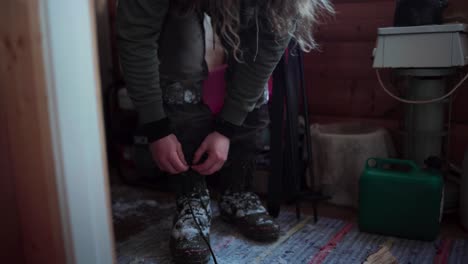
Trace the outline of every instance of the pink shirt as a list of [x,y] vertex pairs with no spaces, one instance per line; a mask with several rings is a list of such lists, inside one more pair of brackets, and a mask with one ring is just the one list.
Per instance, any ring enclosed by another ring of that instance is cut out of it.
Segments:
[[[204,82],[203,87],[203,99],[204,103],[208,105],[213,114],[218,114],[222,109],[226,92],[225,77],[224,77],[226,69],[227,69],[227,65],[221,65],[210,72],[207,78]],[[268,84],[269,93],[271,96],[272,90],[272,78],[270,77]]]

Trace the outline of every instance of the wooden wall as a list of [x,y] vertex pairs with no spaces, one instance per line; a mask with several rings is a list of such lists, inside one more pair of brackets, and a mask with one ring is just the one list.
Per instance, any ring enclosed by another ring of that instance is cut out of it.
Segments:
[[48,97],[41,38],[39,1],[21,0],[0,0],[0,215],[0,263],[20,263],[57,264],[66,263],[64,244],[55,177],[55,173],[48,108]]
[[[311,122],[325,123],[339,121],[351,121],[362,120],[387,127],[394,131],[399,127],[399,121],[402,115],[401,106],[387,95],[383,91],[378,84],[372,65],[372,51],[375,45],[377,28],[392,25],[395,0],[334,0],[337,16],[318,28],[316,36],[322,50],[310,53],[305,56],[305,66],[306,84],[308,89],[311,117]],[[468,144],[468,108],[466,104],[468,100],[468,83],[457,95],[453,108],[453,124],[450,153],[452,159],[459,163]],[[468,4],[463,0],[454,0],[449,11],[459,14],[459,10],[468,15]]]

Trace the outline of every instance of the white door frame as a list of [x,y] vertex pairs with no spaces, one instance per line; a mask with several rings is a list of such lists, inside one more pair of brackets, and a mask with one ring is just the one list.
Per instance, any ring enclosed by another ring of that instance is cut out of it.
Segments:
[[67,263],[82,264],[100,263],[105,264],[115,262],[109,191],[108,172],[106,159],[100,81],[97,51],[94,0],[45,0],[39,2],[43,45],[45,57],[46,79],[49,97],[48,99],[57,184]]

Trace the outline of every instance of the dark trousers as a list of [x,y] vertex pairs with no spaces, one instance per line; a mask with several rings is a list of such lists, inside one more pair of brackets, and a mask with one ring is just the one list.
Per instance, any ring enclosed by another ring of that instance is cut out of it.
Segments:
[[[208,134],[212,132],[213,116],[209,109],[202,101],[202,83],[207,74],[207,67],[204,59],[205,51],[203,20],[203,14],[198,12],[178,16],[177,10],[171,9],[164,25],[164,29],[159,42],[160,71],[161,77],[160,81],[165,105],[165,111],[172,124],[175,134],[182,145],[185,158],[190,165],[195,152]],[[231,141],[228,159],[219,174],[210,177],[219,177],[219,184],[222,190],[231,189],[235,191],[250,190],[255,164],[255,158],[258,152],[257,134],[268,125],[269,119],[267,105],[258,107],[248,115],[244,123]],[[174,184],[179,194],[191,192],[197,189],[206,188],[205,177],[191,170],[185,173],[173,177]]]
[[[219,177],[218,181],[222,191],[228,190],[237,191],[249,191],[252,187],[253,174],[255,170],[256,157],[259,150],[259,135],[263,129],[267,127],[269,122],[268,109],[266,104],[249,113],[244,123],[231,140],[228,159],[224,166],[219,173],[207,177]],[[184,154],[187,161],[190,166],[193,159],[194,154],[207,135],[212,132],[212,125],[214,116],[206,105],[202,103],[196,104],[166,104],[165,107],[166,112],[172,124],[176,136],[182,145]],[[206,187],[205,177],[190,169],[189,171],[173,177],[174,184],[178,195],[192,192]]]

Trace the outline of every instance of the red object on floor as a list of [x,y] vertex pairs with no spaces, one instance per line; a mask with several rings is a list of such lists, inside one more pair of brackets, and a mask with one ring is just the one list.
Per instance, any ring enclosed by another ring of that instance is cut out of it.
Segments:
[[435,256],[434,260],[434,264],[447,264],[448,262],[452,247],[453,243],[453,240],[451,239],[444,239],[441,241],[441,245],[440,248]]
[[354,224],[353,223],[349,223],[342,228],[325,246],[320,249],[320,250],[309,263],[310,264],[321,264],[331,252],[335,249],[338,244],[338,243],[342,241],[346,234],[350,232],[354,226]]

